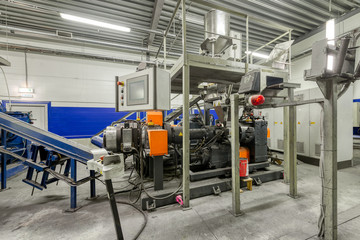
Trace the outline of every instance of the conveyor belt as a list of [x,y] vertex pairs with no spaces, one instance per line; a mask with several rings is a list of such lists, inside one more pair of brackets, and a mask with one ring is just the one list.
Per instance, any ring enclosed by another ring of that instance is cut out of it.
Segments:
[[47,148],[55,151],[66,156],[77,160],[85,163],[89,160],[93,159],[93,154],[91,153],[91,149],[86,147],[82,145],[67,139],[59,136],[53,133],[41,129],[3,113],[0,113],[0,128],[4,130],[15,134],[25,139],[29,140],[33,142],[41,145]]

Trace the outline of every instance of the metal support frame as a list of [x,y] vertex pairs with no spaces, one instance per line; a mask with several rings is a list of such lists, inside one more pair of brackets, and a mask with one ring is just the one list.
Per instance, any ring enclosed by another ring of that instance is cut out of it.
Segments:
[[189,121],[189,105],[190,83],[190,69],[188,63],[187,57],[186,34],[187,36],[186,27],[186,0],[182,0],[182,25],[183,31],[182,36],[183,54],[183,58],[184,63],[182,71],[183,71],[182,77],[183,105],[183,208],[189,208],[190,206],[190,148],[190,139],[189,126],[190,128]]
[[[297,197],[297,142],[297,136],[296,113],[296,106],[289,106],[288,109],[288,122],[287,124],[288,128],[287,133],[288,131],[288,139],[286,139],[286,144],[288,147],[288,159],[289,181],[290,187],[289,192],[289,196],[295,198]],[[290,101],[294,101],[294,89],[289,87],[288,91],[289,93],[289,97]]]
[[[6,189],[7,185],[7,155],[3,153],[2,152],[0,156],[1,172],[1,190],[2,190]],[[6,134],[7,132],[3,130],[1,130],[1,142],[3,145],[4,149],[6,149]]]
[[[332,79],[331,80],[327,80],[321,83],[325,99],[324,104],[323,131],[323,146],[322,150],[323,162],[323,174],[322,189],[323,194],[322,201],[325,217],[325,239],[337,239],[337,111],[338,89],[337,81]],[[320,82],[318,83],[321,89]]]
[[152,163],[151,165],[153,166],[152,169],[150,167],[150,171],[153,171],[154,186],[154,190],[156,191],[159,190],[163,190],[163,156],[154,156],[149,160],[153,162]]
[[[77,207],[77,188],[78,187],[74,186],[69,187],[71,188],[70,205],[71,210],[75,211]],[[71,177],[75,182],[77,178],[77,164],[75,159],[71,159],[71,169],[70,171]]]
[[[96,186],[95,179],[91,179],[93,180],[90,180],[90,199],[95,198],[96,196]],[[95,178],[95,172],[94,170],[90,170],[90,177]]]
[[236,93],[230,96],[231,106],[231,148],[232,170],[232,213],[235,217],[241,215],[240,204],[240,186],[239,163],[239,149],[240,145],[239,140],[239,97]]
[[113,188],[112,181],[111,179],[107,179],[106,181],[105,179],[105,183],[107,191],[112,213],[114,221],[115,229],[117,237],[117,240],[122,240],[124,239],[121,226],[120,220],[116,203],[116,201]]

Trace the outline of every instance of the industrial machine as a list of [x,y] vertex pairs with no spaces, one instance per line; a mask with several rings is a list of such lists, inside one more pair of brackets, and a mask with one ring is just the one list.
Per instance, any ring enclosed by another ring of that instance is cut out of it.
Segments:
[[[239,133],[240,151],[239,158],[246,160],[248,169],[256,184],[282,178],[282,169],[269,170],[270,164],[267,143],[268,131],[266,119],[253,110],[264,103],[266,98],[272,98],[277,96],[285,89],[283,85],[287,80],[287,72],[283,70],[257,66],[245,74],[244,68],[235,68],[228,65],[236,65],[241,63],[227,60],[228,54],[224,54],[230,50],[234,55],[233,60],[242,53],[235,55],[232,39],[229,35],[229,14],[214,9],[205,16],[205,26],[211,34],[207,34],[205,41],[201,44],[202,56],[195,56],[189,55],[190,63],[196,71],[190,71],[191,85],[191,92],[195,95],[190,101],[190,108],[197,108],[198,114],[191,115],[190,130],[190,181],[202,186],[193,192],[193,197],[201,196],[229,190],[226,180],[231,174],[230,113],[230,95],[234,93],[240,94],[241,98],[242,113],[239,117]],[[165,117],[162,111],[170,109],[170,92],[174,93],[179,92],[177,88],[181,73],[181,65],[175,64],[169,73],[156,67],[145,69],[138,68],[138,72],[116,78],[116,111],[147,111],[147,117],[145,121],[123,119],[107,127],[102,134],[97,134],[94,139],[98,145],[115,154],[123,154],[125,162],[131,162],[142,182],[152,179],[154,184],[152,194],[160,194],[160,198],[150,194],[143,188],[145,195],[141,197],[143,210],[175,202],[174,194],[167,195],[164,183],[164,175],[178,176],[182,166],[182,159],[183,127],[181,121],[174,126],[174,121],[182,114],[183,110],[181,106]],[[210,109],[214,109],[218,117],[215,124],[211,124]],[[205,68],[209,69],[208,73]]]

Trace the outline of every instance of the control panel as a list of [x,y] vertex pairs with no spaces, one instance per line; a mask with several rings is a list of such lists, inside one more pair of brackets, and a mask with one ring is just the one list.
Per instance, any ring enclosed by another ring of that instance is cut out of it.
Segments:
[[170,101],[170,75],[167,71],[154,67],[155,68],[146,69],[141,71],[116,78],[116,111],[132,111],[155,110],[168,110],[171,108]]

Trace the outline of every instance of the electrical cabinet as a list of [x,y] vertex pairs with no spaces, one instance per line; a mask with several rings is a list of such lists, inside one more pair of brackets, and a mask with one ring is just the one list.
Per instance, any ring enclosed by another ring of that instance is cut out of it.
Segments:
[[[321,124],[322,108],[319,103],[310,104],[297,106],[297,150],[298,154],[315,158],[320,158],[321,148],[321,139],[320,134]],[[351,106],[353,99],[353,87],[349,87],[348,91],[338,100],[338,129],[337,133],[338,141],[338,162],[342,161],[351,160],[353,157],[353,130],[352,126],[353,120],[353,108]],[[284,135],[283,120],[283,108],[270,109],[262,110],[267,118],[271,132],[270,149],[279,150],[283,151],[284,142],[283,133]],[[295,100],[305,100],[323,98],[323,96],[319,88],[314,88],[310,89],[300,90],[295,92]]]

